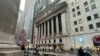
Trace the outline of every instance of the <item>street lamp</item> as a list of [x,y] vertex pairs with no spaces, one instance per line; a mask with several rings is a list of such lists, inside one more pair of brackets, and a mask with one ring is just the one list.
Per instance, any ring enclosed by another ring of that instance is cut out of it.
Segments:
[[27,52],[27,56],[28,56],[29,48],[29,44],[30,40],[28,38],[28,45]]

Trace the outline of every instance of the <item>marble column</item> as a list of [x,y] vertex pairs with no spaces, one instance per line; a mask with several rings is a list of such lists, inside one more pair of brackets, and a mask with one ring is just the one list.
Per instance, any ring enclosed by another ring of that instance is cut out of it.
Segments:
[[49,21],[47,21],[48,33],[48,38],[50,36],[49,27]]
[[41,24],[41,39],[43,36],[43,24]]
[[59,26],[58,17],[56,15],[56,27],[57,35],[59,35]]
[[46,37],[46,23],[44,23],[44,37]]
[[54,36],[54,26],[53,19],[51,19],[51,23],[52,31],[52,36]]
[[39,30],[38,33],[39,31],[38,36],[37,38],[40,38],[40,25],[38,26]]

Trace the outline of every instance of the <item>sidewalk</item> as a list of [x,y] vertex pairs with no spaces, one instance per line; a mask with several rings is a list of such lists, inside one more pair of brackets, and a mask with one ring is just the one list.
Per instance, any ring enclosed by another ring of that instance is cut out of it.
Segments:
[[[70,52],[64,53],[60,53],[48,52],[38,52],[41,54],[49,54],[59,56],[77,56],[77,52],[69,53]],[[30,56],[34,56],[33,53],[35,51],[28,51],[30,52]],[[99,56],[95,53],[93,54],[91,55],[93,56]]]

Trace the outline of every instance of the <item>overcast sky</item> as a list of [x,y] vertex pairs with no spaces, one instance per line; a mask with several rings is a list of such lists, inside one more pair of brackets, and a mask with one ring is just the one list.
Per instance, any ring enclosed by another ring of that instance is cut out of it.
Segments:
[[24,10],[25,4],[25,0],[21,0],[20,8],[23,12]]

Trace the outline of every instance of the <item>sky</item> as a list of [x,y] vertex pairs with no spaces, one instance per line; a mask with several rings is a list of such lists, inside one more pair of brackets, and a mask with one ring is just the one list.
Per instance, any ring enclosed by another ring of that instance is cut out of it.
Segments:
[[24,10],[25,4],[25,0],[21,0],[20,8],[23,12]]

